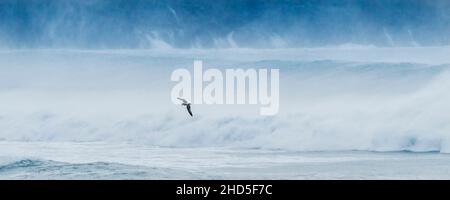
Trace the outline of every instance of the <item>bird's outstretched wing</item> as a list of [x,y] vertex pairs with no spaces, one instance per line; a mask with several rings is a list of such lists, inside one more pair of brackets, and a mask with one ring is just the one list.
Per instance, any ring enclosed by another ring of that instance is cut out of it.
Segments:
[[193,116],[192,112],[191,111],[191,107],[189,103],[186,107],[187,107],[187,110],[190,115]]
[[187,100],[177,97],[177,99],[181,100],[183,103],[187,104],[189,102]]

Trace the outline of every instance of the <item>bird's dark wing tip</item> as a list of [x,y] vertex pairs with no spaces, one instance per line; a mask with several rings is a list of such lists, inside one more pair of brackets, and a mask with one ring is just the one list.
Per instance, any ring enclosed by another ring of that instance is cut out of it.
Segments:
[[188,103],[187,108],[188,112],[191,116],[192,118],[193,116],[193,114],[192,114],[190,105]]

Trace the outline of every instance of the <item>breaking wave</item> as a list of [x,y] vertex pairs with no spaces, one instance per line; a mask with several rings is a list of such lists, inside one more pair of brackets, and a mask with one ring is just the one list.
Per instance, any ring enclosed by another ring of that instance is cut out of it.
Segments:
[[[190,147],[206,147],[225,146],[229,147],[282,149],[302,151],[341,150],[396,151],[431,151],[450,152],[450,116],[449,95],[450,81],[449,65],[443,64],[421,64],[405,62],[391,62],[318,60],[270,59],[261,53],[261,58],[255,58],[253,53],[243,56],[250,59],[241,60],[239,56],[223,53],[219,58],[216,53],[201,55],[209,66],[226,67],[230,66],[249,67],[271,66],[280,68],[281,78],[280,113],[269,118],[257,115],[259,106],[193,105],[194,118],[188,117],[184,109],[171,103],[169,99],[171,84],[169,79],[172,68],[182,66],[190,68],[192,55],[179,54],[125,53],[113,54],[97,52],[67,53],[44,52],[13,52],[1,58],[3,63],[8,58],[10,67],[0,69],[7,79],[2,79],[0,114],[0,139],[8,141],[103,141],[140,143],[159,146]],[[40,163],[24,161],[13,165],[17,166]]]

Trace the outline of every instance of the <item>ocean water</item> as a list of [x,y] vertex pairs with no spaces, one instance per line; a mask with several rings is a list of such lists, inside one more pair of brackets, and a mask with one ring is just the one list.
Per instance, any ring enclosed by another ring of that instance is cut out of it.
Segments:
[[139,145],[97,143],[53,142],[1,142],[2,148],[0,156],[0,178],[5,179],[155,179],[159,180],[172,179],[450,179],[450,171],[448,167],[450,161],[450,156],[436,152],[417,153],[409,152],[328,151],[324,152],[306,152],[275,150],[220,148],[193,148],[151,147]]
[[[450,98],[449,47],[378,48],[351,45],[338,47],[294,49],[209,49],[99,50],[1,50],[0,58],[0,179],[8,179],[248,179],[449,179],[450,125]],[[194,118],[189,117],[183,108],[170,102],[170,90],[175,83],[169,80],[173,69],[184,68],[191,70],[195,59],[203,60],[204,68],[280,68],[280,112],[273,116],[259,116],[259,105],[193,105]]]

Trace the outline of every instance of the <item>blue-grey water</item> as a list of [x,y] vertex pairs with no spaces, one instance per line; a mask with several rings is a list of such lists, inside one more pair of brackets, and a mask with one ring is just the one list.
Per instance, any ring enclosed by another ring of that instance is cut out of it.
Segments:
[[[90,1],[68,0],[1,0],[0,5],[0,179],[449,179],[450,127],[450,1],[372,0],[303,0],[299,1],[209,0],[182,1],[176,0],[100,0]],[[192,104],[193,117],[187,115],[185,108],[171,102],[171,91],[176,83],[170,80],[175,69],[186,69],[192,72],[194,60],[201,60],[205,70],[213,68],[223,72],[227,69],[280,69],[279,112],[272,116],[262,116],[259,111],[264,105],[220,105]]]
[[377,152],[355,151],[319,152],[302,152],[273,150],[214,148],[178,148],[140,146],[125,144],[83,143],[12,142],[1,142],[2,150],[0,154],[0,179],[7,179],[450,179],[450,171],[448,167],[450,161],[450,155],[433,152],[424,153],[402,152]]
[[[0,179],[173,179],[177,178],[196,179],[436,179],[450,179],[449,163],[450,141],[449,89],[449,47],[380,48],[355,46],[300,49],[270,49],[110,50],[5,50],[0,52],[0,163]],[[258,105],[193,105],[194,118],[189,116],[183,108],[170,102],[170,91],[175,83],[169,80],[173,69],[183,68],[191,70],[194,59],[202,59],[206,68],[280,68],[280,110],[275,116],[260,116]]]

